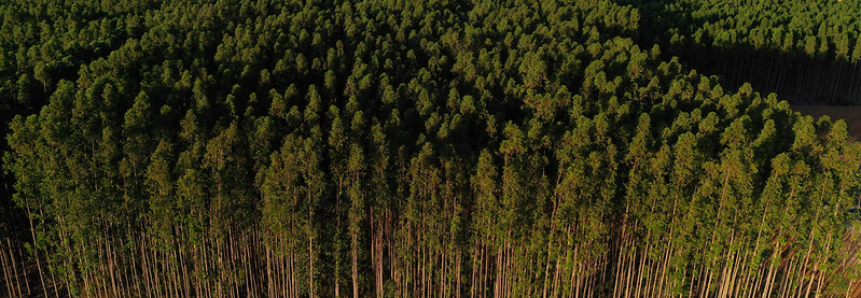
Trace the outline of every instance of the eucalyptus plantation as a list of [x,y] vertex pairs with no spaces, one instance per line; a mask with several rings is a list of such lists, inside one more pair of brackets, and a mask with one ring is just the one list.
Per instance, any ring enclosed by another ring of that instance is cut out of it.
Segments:
[[[778,94],[763,94],[770,86],[744,83],[725,73],[702,74],[683,49],[718,46],[724,35],[749,27],[744,21],[702,21],[702,10],[727,19],[756,13],[731,10],[725,0],[692,8],[685,17],[706,29],[689,30],[658,12],[678,12],[693,4],[688,0],[669,1],[665,6],[628,1],[289,1],[131,0],[112,4],[90,0],[52,1],[11,0],[0,5],[0,115],[4,115],[3,178],[0,230],[0,293],[12,297],[418,297],[441,298],[528,297],[847,297],[859,289],[858,233],[861,145],[852,140],[847,122],[800,115]],[[796,21],[779,19],[793,37],[843,45],[824,49],[817,58],[835,62],[835,78],[855,77],[856,67],[846,46],[857,43],[857,21],[845,19],[848,3],[809,4],[789,0],[794,19],[816,7],[828,7],[815,15],[842,17],[833,34],[824,34],[831,21],[819,21],[824,30],[812,34]],[[761,31],[752,31],[733,42],[757,47]],[[792,60],[777,60],[769,73],[779,76]],[[675,29],[678,36],[667,43],[655,28]],[[820,86],[819,91],[852,96],[854,90]],[[778,59],[800,55],[794,42],[782,51]],[[832,73],[822,67],[817,80]]]

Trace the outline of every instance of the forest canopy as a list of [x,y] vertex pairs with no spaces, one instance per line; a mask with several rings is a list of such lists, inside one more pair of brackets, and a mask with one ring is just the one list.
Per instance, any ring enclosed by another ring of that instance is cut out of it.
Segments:
[[[468,1],[94,0],[13,0],[0,2],[0,118],[4,129],[2,210],[0,225],[4,295],[16,297],[200,297],[736,297],[843,296],[851,292],[861,272],[852,244],[861,182],[861,145],[850,140],[847,123],[795,113],[781,95],[798,81],[822,82],[787,96],[815,95],[830,103],[853,98],[859,92],[836,82],[860,80],[858,1],[669,1],[665,2],[545,0]],[[770,65],[762,72],[738,71],[752,65]]]

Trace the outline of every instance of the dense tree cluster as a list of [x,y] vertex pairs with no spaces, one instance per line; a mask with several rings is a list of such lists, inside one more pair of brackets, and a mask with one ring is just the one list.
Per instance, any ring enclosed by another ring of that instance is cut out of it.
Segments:
[[[849,209],[857,205],[861,144],[850,142],[845,122],[799,115],[775,95],[762,96],[748,84],[726,91],[717,78],[683,67],[677,58],[663,59],[660,46],[641,47],[630,37],[642,34],[639,9],[607,1],[201,1],[35,1],[4,2],[0,46],[0,97],[12,115],[3,166],[15,179],[13,202],[26,213],[26,251],[38,265],[38,280],[51,297],[540,297],[653,296],[780,297],[846,293],[858,275],[844,238],[851,223]],[[8,242],[1,246],[6,290],[11,297],[26,296],[33,286],[16,277],[15,257],[26,253]]]
[[646,41],[660,43],[673,55],[678,55],[699,70],[724,76],[728,85],[737,86],[749,81],[762,91],[776,91],[786,100],[861,104],[861,24],[857,17],[861,12],[861,2],[833,0],[825,1],[725,1],[674,0],[663,2],[641,1],[624,1],[638,6],[649,19],[643,24],[640,36]]

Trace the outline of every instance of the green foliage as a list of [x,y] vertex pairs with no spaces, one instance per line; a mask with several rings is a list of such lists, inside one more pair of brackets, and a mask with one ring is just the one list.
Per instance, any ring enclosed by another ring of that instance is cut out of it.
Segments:
[[[860,54],[855,19],[805,21],[800,17],[852,13],[856,4],[791,1],[792,5],[754,1],[735,7],[722,0],[700,5],[684,18],[644,26],[643,16],[657,8],[637,2],[638,8],[609,1],[143,1],[14,1],[0,3],[0,112],[10,117],[2,168],[15,178],[13,199],[33,223],[32,250],[48,257],[50,269],[72,293],[80,296],[213,297],[386,297],[631,296],[789,296],[810,289],[836,294],[850,285],[838,275],[859,270],[842,266],[850,209],[858,204],[860,145],[850,140],[846,123],[800,116],[773,95],[762,97],[750,83],[733,88],[687,67],[680,59],[659,56],[692,45],[720,48],[742,46],[854,63]],[[658,25],[672,29],[669,41],[637,44]],[[700,2],[681,0],[655,5],[668,11],[681,10]]]

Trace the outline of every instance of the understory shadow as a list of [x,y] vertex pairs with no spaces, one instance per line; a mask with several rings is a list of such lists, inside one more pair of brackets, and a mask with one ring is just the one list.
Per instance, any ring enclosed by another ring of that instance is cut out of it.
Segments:
[[861,69],[858,64],[820,57],[811,57],[804,54],[788,53],[779,51],[750,49],[744,46],[738,46],[731,48],[717,48],[706,46],[693,45],[682,48],[669,48],[666,54],[678,57],[685,64],[703,74],[718,75],[725,87],[735,90],[746,82],[750,83],[754,90],[764,95],[772,92],[777,93],[780,99],[796,104],[856,105],[861,103]]
[[798,104],[861,105],[861,67],[856,63],[835,59],[833,51],[821,56],[814,56],[801,52],[790,52],[754,47],[749,45],[737,44],[721,47],[711,45],[711,40],[699,45],[688,37],[680,43],[678,37],[697,30],[697,23],[708,21],[715,23],[721,16],[698,16],[696,20],[690,15],[697,8],[680,4],[670,7],[664,1],[645,1],[621,0],[618,2],[637,8],[640,13],[640,32],[634,37],[641,48],[651,48],[655,43],[661,47],[663,58],[679,57],[680,62],[702,74],[719,76],[725,89],[735,90],[746,82],[750,83],[754,90],[764,95],[774,92],[783,100]]

